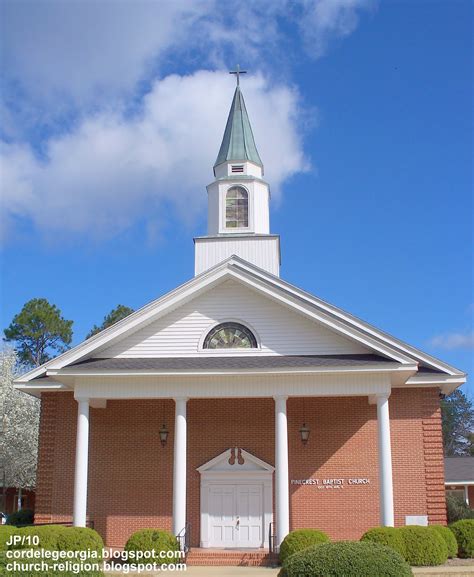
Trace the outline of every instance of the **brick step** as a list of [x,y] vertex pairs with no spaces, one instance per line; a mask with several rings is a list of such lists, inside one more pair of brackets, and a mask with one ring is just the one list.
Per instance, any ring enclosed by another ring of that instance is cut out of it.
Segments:
[[276,566],[278,563],[278,555],[265,550],[229,550],[193,548],[188,553],[186,559],[187,566],[247,566],[251,567],[266,566]]

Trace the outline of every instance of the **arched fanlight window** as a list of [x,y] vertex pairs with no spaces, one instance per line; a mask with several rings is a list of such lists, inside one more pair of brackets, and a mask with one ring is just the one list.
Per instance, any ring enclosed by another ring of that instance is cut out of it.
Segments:
[[203,348],[206,349],[218,349],[237,348],[242,349],[257,348],[257,341],[253,333],[246,326],[233,322],[226,322],[216,326],[209,332],[204,341]]
[[248,227],[248,193],[244,188],[237,186],[228,189],[226,196],[226,228],[244,228]]

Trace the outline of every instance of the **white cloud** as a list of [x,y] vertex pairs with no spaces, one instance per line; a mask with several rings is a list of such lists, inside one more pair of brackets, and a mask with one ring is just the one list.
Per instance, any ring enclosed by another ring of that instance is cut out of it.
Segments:
[[0,102],[1,128],[4,139],[1,145],[3,200],[2,216],[4,236],[13,237],[15,218],[24,219],[55,239],[77,234],[108,238],[132,226],[139,218],[149,218],[145,225],[151,236],[159,236],[164,203],[174,206],[182,219],[192,220],[206,201],[204,186],[212,177],[211,167],[218,149],[233,89],[226,73],[200,72],[187,76],[172,75],[153,83],[163,69],[188,70],[210,67],[224,69],[238,57],[242,64],[251,64],[250,72],[271,69],[274,83],[271,87],[258,72],[246,78],[244,90],[257,142],[276,201],[286,178],[309,167],[303,153],[301,129],[302,106],[296,89],[289,87],[285,72],[301,46],[301,30],[307,51],[317,58],[322,55],[333,37],[347,36],[356,26],[359,12],[371,5],[369,0],[261,0],[253,2],[206,0],[158,0],[65,2],[61,0],[6,0],[0,2],[3,84]]
[[2,5],[2,57],[8,80],[13,80],[37,100],[64,99],[66,106],[71,99],[79,103],[101,100],[134,88],[146,68],[153,65],[153,60],[171,46],[185,42],[188,29],[211,9],[213,2],[206,0],[185,1],[181,0],[170,1],[138,0],[133,2],[77,1],[48,0],[39,2],[35,0],[14,1],[6,0]]
[[[27,218],[41,231],[59,239],[77,235],[86,235],[98,238],[112,237],[131,226],[139,218],[145,218],[155,235],[154,223],[162,221],[163,203],[171,204],[178,212],[181,219],[192,221],[206,202],[205,185],[212,180],[212,166],[217,154],[233,92],[233,82],[227,73],[201,71],[189,76],[173,75],[155,83],[151,91],[144,98],[139,112],[131,117],[119,112],[101,112],[87,117],[72,131],[50,139],[45,145],[45,159],[38,159],[27,145],[3,144],[1,152],[5,229],[12,236],[15,217]],[[297,91],[287,86],[271,87],[261,75],[246,77],[244,92],[256,139],[274,194],[278,198],[283,182],[293,174],[307,169],[299,126],[300,99]]]
[[315,57],[319,57],[324,54],[330,41],[334,38],[345,37],[352,33],[358,25],[359,18],[359,14],[362,9],[370,9],[375,5],[373,0],[302,0],[303,9],[302,16],[299,21],[306,44],[307,50]]
[[4,86],[4,95],[9,104],[24,121],[35,122],[38,106],[44,116],[65,117],[71,109],[95,106],[116,106],[117,100],[135,94],[140,83],[177,59],[195,68],[223,67],[235,62],[236,56],[259,69],[269,67],[272,60],[278,60],[277,69],[281,68],[290,43],[299,37],[294,28],[303,30],[307,51],[316,56],[321,56],[332,38],[349,34],[357,25],[358,12],[372,4],[369,0],[260,0],[256,2],[205,0],[143,0],[112,2],[93,0],[87,2],[54,0],[5,0],[0,3]]
[[448,333],[436,336],[432,338],[430,342],[432,346],[450,350],[453,349],[474,349],[474,331],[462,333],[463,332],[453,333]]

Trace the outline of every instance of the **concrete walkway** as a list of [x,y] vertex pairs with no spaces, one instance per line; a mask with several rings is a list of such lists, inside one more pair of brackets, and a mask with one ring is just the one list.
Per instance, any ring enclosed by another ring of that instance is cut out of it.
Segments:
[[457,565],[438,567],[422,567],[412,568],[413,572],[415,576],[430,577],[474,577],[474,561],[473,564],[467,565]]
[[[176,575],[187,575],[191,577],[277,577],[279,569],[260,567],[220,567],[198,566],[189,566],[186,571],[173,573]],[[423,567],[413,568],[413,572],[416,577],[474,577],[474,563],[466,565],[435,567]],[[148,577],[164,575],[162,573],[141,573]],[[106,574],[117,576],[122,574],[120,572]]]

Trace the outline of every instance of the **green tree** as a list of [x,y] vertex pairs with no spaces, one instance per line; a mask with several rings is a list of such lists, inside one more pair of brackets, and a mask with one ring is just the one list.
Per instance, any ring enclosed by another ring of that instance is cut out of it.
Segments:
[[9,327],[4,330],[5,341],[15,343],[15,348],[20,362],[29,366],[38,366],[48,361],[57,353],[61,353],[68,349],[72,339],[72,321],[64,319],[61,315],[61,311],[54,305],[50,304],[47,299],[37,298],[27,302],[22,309],[13,319]]
[[474,408],[471,401],[460,389],[456,389],[453,393],[448,396],[441,402],[444,451],[446,456],[468,456],[474,454],[473,436],[474,426]]
[[95,325],[87,335],[86,338],[87,339],[91,337],[114,324],[128,316],[135,311],[132,308],[119,304],[109,313],[105,316],[101,325],[99,326]]

